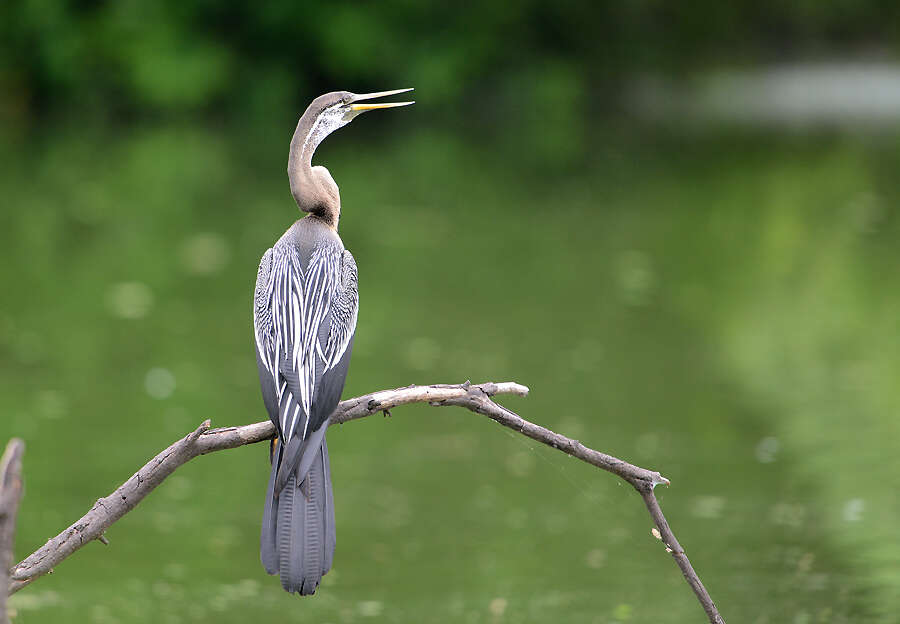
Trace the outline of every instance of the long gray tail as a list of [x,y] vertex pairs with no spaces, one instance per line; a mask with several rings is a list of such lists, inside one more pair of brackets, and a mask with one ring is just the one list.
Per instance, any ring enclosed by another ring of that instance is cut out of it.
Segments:
[[333,495],[327,446],[324,440],[305,477],[298,487],[296,474],[291,476],[288,482],[277,498],[273,495],[280,456],[273,457],[273,466],[267,490],[263,519],[260,550],[262,563],[269,574],[279,573],[283,588],[288,592],[309,595],[314,593],[323,575],[331,569],[336,541]]

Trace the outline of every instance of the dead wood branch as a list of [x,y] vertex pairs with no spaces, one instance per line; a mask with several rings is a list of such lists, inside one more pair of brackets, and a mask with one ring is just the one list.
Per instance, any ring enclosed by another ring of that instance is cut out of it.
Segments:
[[[664,517],[654,494],[654,487],[670,482],[658,473],[633,465],[614,457],[587,447],[577,441],[525,420],[492,400],[498,394],[528,395],[528,388],[514,382],[467,384],[416,386],[381,391],[340,402],[330,424],[343,423],[410,403],[427,403],[434,406],[458,406],[486,416],[506,427],[620,477],[636,489],[644,501],[661,539],[672,556],[713,624],[725,623]],[[51,570],[64,559],[92,540],[103,540],[104,531],[128,512],[178,467],[199,455],[268,440],[274,435],[274,426],[268,421],[249,425],[211,430],[208,419],[198,428],[160,453],[107,498],[99,499],[87,514],[13,568],[9,590],[13,593]]]

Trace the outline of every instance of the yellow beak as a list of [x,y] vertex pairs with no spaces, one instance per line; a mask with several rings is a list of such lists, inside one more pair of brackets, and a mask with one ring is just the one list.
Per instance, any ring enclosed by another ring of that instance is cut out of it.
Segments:
[[[362,104],[352,103],[349,108],[354,111],[365,111],[377,109],[414,105],[414,101],[408,101],[406,102],[384,103],[374,103]],[[401,89],[358,95],[354,96],[352,102],[358,102],[364,100],[369,100],[407,92],[413,90],[412,88]]]

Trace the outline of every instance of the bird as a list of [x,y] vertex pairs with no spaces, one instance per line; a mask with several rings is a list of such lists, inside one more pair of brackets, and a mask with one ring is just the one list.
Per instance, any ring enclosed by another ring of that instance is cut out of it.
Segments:
[[329,134],[351,122],[357,115],[370,110],[406,106],[414,102],[367,102],[412,90],[400,89],[359,95],[341,90],[316,97],[299,119],[290,146],[287,170],[291,192],[299,209],[307,214],[291,225],[260,260],[252,304],[258,370],[264,405],[276,430],[269,452],[271,470],[266,492],[260,542],[260,559],[268,574],[279,574],[284,590],[302,595],[314,595],[323,575],[332,568],[336,539],[333,494],[325,433],[344,389],[358,316],[358,273],[354,257],[345,247],[338,233],[341,206],[338,186],[325,166],[311,166],[315,149]]

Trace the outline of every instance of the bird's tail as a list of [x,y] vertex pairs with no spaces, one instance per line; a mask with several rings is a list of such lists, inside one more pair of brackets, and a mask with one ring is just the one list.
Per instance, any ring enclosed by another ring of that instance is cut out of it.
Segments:
[[329,571],[332,565],[336,539],[333,496],[327,445],[324,440],[302,483],[297,486],[297,474],[292,475],[277,498],[274,492],[279,461],[278,452],[273,459],[272,472],[267,490],[261,537],[261,561],[269,574],[279,573],[283,588],[288,592],[309,595],[314,593],[323,575]]

